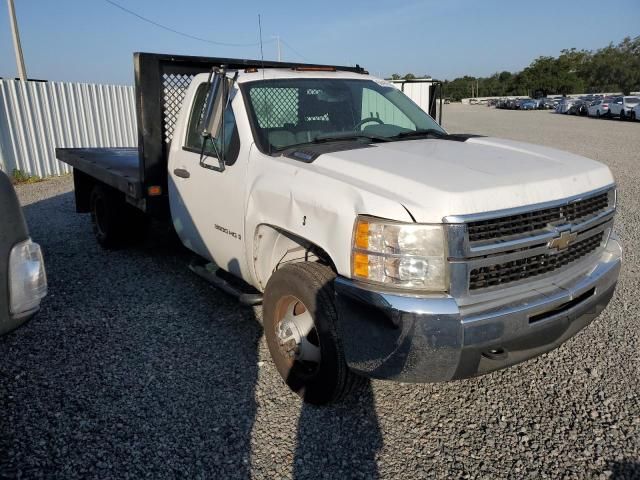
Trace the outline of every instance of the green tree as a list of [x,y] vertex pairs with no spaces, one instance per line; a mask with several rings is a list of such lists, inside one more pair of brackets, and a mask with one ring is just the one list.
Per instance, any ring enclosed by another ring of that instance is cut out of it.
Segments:
[[640,36],[633,39],[627,37],[619,45],[610,45],[595,52],[585,64],[581,72],[589,91],[620,91],[626,95],[631,91],[640,89]]
[[612,44],[596,51],[579,50],[574,48],[562,50],[558,57],[544,56],[534,59],[529,66],[518,72],[503,71],[484,78],[466,76],[444,81],[445,95],[457,100],[471,96],[471,85],[477,83],[483,96],[537,95],[566,94],[588,92],[606,92],[621,91],[626,94],[632,91],[640,90],[640,36],[633,38],[626,38],[617,45]]

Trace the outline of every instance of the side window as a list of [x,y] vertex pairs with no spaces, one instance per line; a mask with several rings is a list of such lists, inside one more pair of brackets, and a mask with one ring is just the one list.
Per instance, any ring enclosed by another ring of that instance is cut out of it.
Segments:
[[[415,130],[416,126],[402,111],[384,96],[378,92],[367,88],[362,89],[362,98],[361,119],[372,118],[370,117],[378,118],[387,125],[393,125],[404,128]],[[363,125],[369,125],[372,123]]]
[[[205,155],[212,157],[217,157],[217,153],[224,148],[225,156],[225,163],[229,165],[233,164],[236,160],[239,148],[239,139],[235,117],[230,103],[225,112],[224,121],[224,139],[217,138],[213,141],[207,140],[204,151]],[[186,149],[199,153],[201,152],[204,139],[201,134],[200,125],[203,116],[209,89],[207,84],[203,83],[197,89],[189,119],[186,141],[184,145]]]

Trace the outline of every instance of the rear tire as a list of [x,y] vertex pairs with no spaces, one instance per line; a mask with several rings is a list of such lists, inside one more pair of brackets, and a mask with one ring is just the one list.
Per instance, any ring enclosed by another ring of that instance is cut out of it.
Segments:
[[146,232],[148,222],[144,214],[125,202],[120,193],[102,185],[95,185],[90,196],[90,208],[93,231],[98,243],[105,249],[117,249],[133,242],[141,240]]
[[619,118],[621,121],[625,121],[626,119],[626,115],[624,109],[621,109],[620,113]]
[[[337,329],[338,317],[334,301],[334,286],[335,273],[328,267],[318,263],[304,262],[284,266],[276,271],[269,280],[265,290],[263,305],[264,330],[268,346],[276,367],[286,384],[307,403],[318,405],[340,402],[365,383],[365,379],[351,372],[346,363],[342,345]],[[313,326],[308,322],[312,319]]]

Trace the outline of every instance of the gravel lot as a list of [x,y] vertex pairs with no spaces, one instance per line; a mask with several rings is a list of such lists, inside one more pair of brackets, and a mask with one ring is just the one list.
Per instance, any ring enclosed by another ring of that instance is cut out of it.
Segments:
[[0,478],[162,478],[166,477],[237,478],[640,478],[640,336],[639,332],[640,238],[640,124],[562,116],[546,112],[498,111],[484,107],[448,105],[443,118],[450,131],[489,134],[540,143],[582,154],[609,164],[619,182],[620,206],[617,228],[625,247],[625,264],[616,296],[608,309],[592,325],[558,349],[535,360],[481,378],[445,384],[413,385],[373,382],[370,391],[351,404],[321,409],[305,406],[285,388],[272,364],[256,317],[261,311],[241,307],[232,299],[208,286],[186,269],[188,254],[161,239],[152,239],[143,247],[117,252],[102,252],[92,237],[88,216],[75,214],[70,177],[19,187],[33,237],[44,246],[51,289],[40,314],[24,327],[0,340]]

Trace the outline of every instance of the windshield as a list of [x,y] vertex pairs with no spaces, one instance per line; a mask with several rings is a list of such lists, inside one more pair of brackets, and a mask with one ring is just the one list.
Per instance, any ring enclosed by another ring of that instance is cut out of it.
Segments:
[[444,130],[428,115],[392,84],[384,81],[349,79],[302,79],[298,78],[256,81],[244,83],[241,87],[249,108],[249,115],[258,146],[265,152],[281,151],[296,145],[321,141],[358,141],[388,141],[412,138],[407,132],[421,131],[445,134]]
[[638,97],[625,97],[625,102],[628,103],[640,103],[640,98]]

